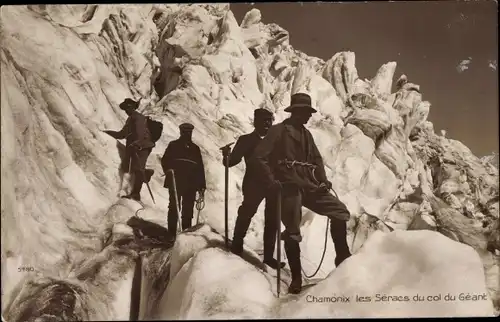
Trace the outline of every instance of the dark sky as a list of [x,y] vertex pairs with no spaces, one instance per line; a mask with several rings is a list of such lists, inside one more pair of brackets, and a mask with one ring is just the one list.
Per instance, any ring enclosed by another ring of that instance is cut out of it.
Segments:
[[[357,69],[360,78],[371,79],[382,64],[391,61],[397,61],[394,83],[402,73],[407,75],[409,81],[420,85],[424,100],[428,100],[432,104],[429,118],[438,134],[442,128],[447,131],[446,136],[463,142],[479,157],[499,150],[498,117],[498,74],[496,65],[498,60],[498,7],[494,0],[483,1],[440,1],[341,3],[257,3],[253,4],[239,3],[231,4],[231,8],[240,24],[246,12],[255,7],[260,10],[263,23],[275,23],[289,31],[291,45],[309,55],[327,60],[337,52],[347,50],[355,52]],[[471,58],[467,69],[460,73],[457,68],[462,61]],[[487,66],[493,60],[494,68]]]

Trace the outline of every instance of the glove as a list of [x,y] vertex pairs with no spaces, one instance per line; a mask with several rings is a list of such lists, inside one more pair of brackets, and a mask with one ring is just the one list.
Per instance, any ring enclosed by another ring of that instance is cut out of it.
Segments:
[[199,197],[200,199],[204,199],[205,188],[203,188],[198,191]]
[[327,180],[327,181],[320,183],[319,187],[317,188],[320,190],[325,192],[329,191],[332,187],[332,183],[331,182]]
[[132,142],[129,146],[129,148],[137,149],[138,150],[142,150],[142,148],[138,145],[138,141],[136,141]]
[[225,146],[220,149],[222,153],[223,157],[225,157],[229,156],[229,155],[231,151],[231,147],[229,146]]

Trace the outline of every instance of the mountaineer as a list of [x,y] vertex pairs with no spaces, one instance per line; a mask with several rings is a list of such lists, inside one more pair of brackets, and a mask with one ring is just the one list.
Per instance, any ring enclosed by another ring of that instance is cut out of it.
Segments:
[[[192,227],[193,209],[197,191],[200,199],[203,199],[206,186],[205,173],[204,166],[200,149],[192,140],[193,125],[188,123],[184,123],[179,126],[180,131],[180,135],[179,139],[171,141],[167,147],[161,160],[162,168],[166,176],[164,187],[169,189],[168,231],[175,237],[178,218],[177,210],[182,204],[182,230]],[[177,197],[175,194],[172,180],[175,180],[175,189],[177,192]],[[170,170],[174,170],[174,177],[168,174]]]
[[154,170],[145,168],[147,160],[152,150],[155,145],[155,141],[152,137],[148,124],[148,117],[136,111],[140,103],[127,97],[119,106],[128,116],[124,127],[119,131],[105,130],[104,132],[116,139],[126,139],[126,146],[125,161],[127,166],[128,172],[134,175],[132,190],[130,194],[122,197],[125,198],[141,201],[140,191],[144,182],[148,182],[153,174]]
[[[223,163],[225,166],[229,157],[228,167],[232,167],[240,163],[243,157],[245,159],[246,169],[242,185],[243,201],[238,210],[231,247],[231,251],[235,254],[240,255],[243,250],[243,242],[252,219],[262,201],[266,199],[264,215],[265,219],[263,239],[264,253],[263,262],[273,268],[278,269],[278,262],[273,256],[276,239],[276,199],[266,195],[262,187],[262,183],[256,180],[256,172],[254,167],[249,164],[249,159],[257,145],[267,133],[273,122],[274,118],[272,112],[262,108],[254,110],[254,131],[239,137],[232,152],[229,145],[222,149],[223,157]],[[280,263],[281,267],[284,267],[285,263]]]
[[282,199],[281,205],[282,211],[282,221],[286,229],[281,235],[285,243],[285,250],[292,276],[288,292],[294,294],[300,293],[302,286],[300,251],[300,243],[302,239],[300,231],[301,215],[301,206],[305,207],[320,215],[328,217],[331,221],[330,232],[336,251],[335,265],[338,266],[351,255],[347,242],[347,233],[346,222],[350,219],[350,214],[346,206],[328,191],[333,187],[326,177],[322,158],[311,134],[304,126],[316,111],[311,105],[311,99],[309,95],[302,93],[298,93],[291,96],[291,105],[284,110],[292,114],[289,118],[271,127],[267,135],[256,148],[252,160],[268,190],[274,193],[281,189]]

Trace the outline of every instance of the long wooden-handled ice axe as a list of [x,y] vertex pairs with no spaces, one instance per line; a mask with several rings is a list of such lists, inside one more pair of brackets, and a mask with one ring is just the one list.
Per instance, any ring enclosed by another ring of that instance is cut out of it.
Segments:
[[181,219],[181,212],[178,198],[177,189],[176,183],[175,172],[173,169],[169,169],[167,172],[167,173],[171,173],[172,185],[172,189],[175,197],[176,209],[177,212],[178,232],[182,231],[182,228],[180,223]]
[[224,156],[223,156],[225,160],[224,164],[225,168],[225,243],[226,249],[229,249],[228,240],[228,194],[229,172],[229,154],[231,145],[235,143],[233,142],[232,142],[220,148],[220,150],[224,152]]

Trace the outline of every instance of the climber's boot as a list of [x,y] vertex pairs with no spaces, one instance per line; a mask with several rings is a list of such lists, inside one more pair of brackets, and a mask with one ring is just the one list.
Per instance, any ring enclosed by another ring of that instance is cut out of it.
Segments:
[[237,255],[241,255],[243,251],[244,238],[245,238],[247,231],[251,221],[251,217],[245,215],[241,206],[238,210],[238,214],[235,225],[233,237],[231,245],[231,252]]
[[134,194],[130,193],[132,194],[124,195],[122,198],[130,199],[135,200],[140,202],[141,200],[141,199],[140,195]]
[[176,206],[170,204],[168,209],[167,226],[169,236],[175,240],[177,232],[177,222],[178,220],[177,215],[177,211],[174,207]]
[[192,227],[192,217],[184,217],[183,215],[181,223],[182,229],[183,231]]
[[267,245],[266,240],[266,238],[264,238],[264,254],[263,263],[269,266],[274,269],[278,269],[278,264],[280,268],[284,268],[286,264],[285,262],[278,262],[278,260],[273,257],[274,249],[273,247],[275,243],[273,241],[273,245]]
[[[139,202],[141,202],[141,199],[140,192],[137,192],[141,190],[141,189],[136,187],[139,185],[138,183],[134,183],[131,193],[128,194],[121,197],[123,198],[135,200]],[[142,186],[142,182],[139,184]]]
[[290,284],[288,289],[288,293],[293,294],[299,294],[302,289],[302,275],[301,268],[300,251],[300,247],[298,242],[294,240],[290,239],[285,239],[285,250],[288,260],[292,277],[292,280]]
[[[278,260],[272,257],[268,258],[265,258],[263,259],[263,263],[269,266],[274,269],[278,269]],[[285,262],[280,262],[279,264],[280,268],[284,268],[286,264]]]
[[266,222],[264,228],[264,237],[263,246],[264,250],[263,263],[269,266],[274,269],[278,269],[278,264],[282,268],[286,267],[284,262],[278,262],[278,260],[273,257],[274,251],[276,244],[276,227],[268,222]]
[[347,227],[346,222],[338,219],[331,218],[331,222],[330,229],[332,239],[334,244],[336,254],[335,263],[336,268],[345,260],[351,256],[351,254],[347,242]]
[[170,243],[174,243],[176,238],[176,236],[174,235],[168,234],[166,238],[167,242]]
[[144,180],[144,172],[142,171],[136,171],[134,182],[131,193],[129,195],[123,196],[123,198],[132,199],[140,202],[141,198],[140,194]]

